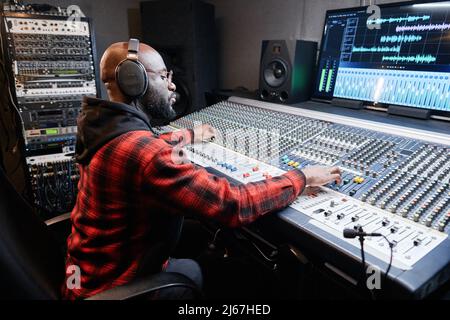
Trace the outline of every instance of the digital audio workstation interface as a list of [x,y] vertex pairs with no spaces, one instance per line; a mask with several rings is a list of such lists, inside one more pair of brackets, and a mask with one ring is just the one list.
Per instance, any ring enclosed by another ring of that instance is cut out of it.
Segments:
[[324,98],[340,98],[361,100],[366,102],[406,106],[450,112],[450,4],[446,2],[381,7],[381,17],[373,18],[367,13],[366,7],[356,9],[333,11],[327,14],[324,30],[322,48],[319,64],[315,95]]

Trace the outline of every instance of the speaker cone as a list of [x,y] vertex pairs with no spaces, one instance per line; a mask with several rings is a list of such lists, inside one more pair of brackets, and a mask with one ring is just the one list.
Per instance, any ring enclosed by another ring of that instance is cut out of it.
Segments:
[[271,87],[279,87],[286,81],[288,72],[287,65],[281,60],[277,59],[272,61],[268,64],[264,70],[264,82]]

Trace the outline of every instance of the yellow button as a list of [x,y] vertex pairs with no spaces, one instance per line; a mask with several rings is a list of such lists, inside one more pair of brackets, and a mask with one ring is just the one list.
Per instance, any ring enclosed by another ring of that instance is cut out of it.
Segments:
[[355,177],[353,181],[358,184],[360,184],[364,182],[366,180],[362,177]]
[[290,161],[288,164],[289,166],[293,166],[293,165],[295,162],[294,161]]
[[293,167],[297,168],[298,166],[299,168],[300,163],[296,162],[293,164]]

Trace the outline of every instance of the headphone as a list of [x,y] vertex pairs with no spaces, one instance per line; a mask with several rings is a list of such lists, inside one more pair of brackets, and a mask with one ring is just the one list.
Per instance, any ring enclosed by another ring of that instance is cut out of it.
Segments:
[[127,58],[121,61],[116,68],[115,73],[117,85],[124,95],[132,99],[136,99],[144,95],[147,90],[149,83],[148,76],[144,66],[138,59],[139,45],[139,40],[131,38],[128,43],[128,49]]

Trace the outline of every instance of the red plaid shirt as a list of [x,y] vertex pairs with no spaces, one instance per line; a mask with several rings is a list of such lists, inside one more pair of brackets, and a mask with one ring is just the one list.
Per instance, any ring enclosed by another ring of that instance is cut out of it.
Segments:
[[[85,298],[116,286],[126,284],[134,278],[145,249],[147,236],[152,231],[149,219],[151,215],[159,212],[176,215],[197,214],[213,218],[226,225],[234,227],[250,223],[266,213],[285,207],[293,201],[304,190],[305,178],[301,171],[295,170],[266,181],[237,186],[231,186],[226,179],[217,177],[192,164],[175,164],[171,158],[174,146],[167,142],[173,140],[171,134],[163,135],[158,138],[148,131],[132,131],[113,139],[98,150],[88,165],[80,165],[79,193],[76,204],[71,214],[72,232],[68,239],[68,252],[66,265],[68,272],[65,278],[71,277],[73,270],[68,267],[72,265],[78,266],[81,273],[81,288],[70,289],[66,286],[67,280],[63,286],[63,297],[67,299]],[[174,134],[175,140],[182,136],[187,138],[183,139],[182,144],[191,143],[192,133],[188,135],[183,131]]]

